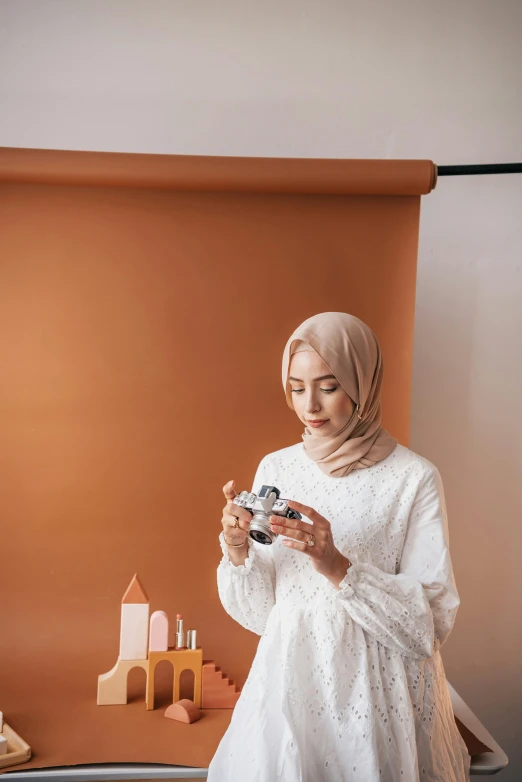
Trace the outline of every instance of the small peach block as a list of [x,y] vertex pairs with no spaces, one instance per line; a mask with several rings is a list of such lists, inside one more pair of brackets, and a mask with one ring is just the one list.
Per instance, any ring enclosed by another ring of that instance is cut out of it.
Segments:
[[194,702],[189,699],[182,699],[170,705],[165,712],[165,717],[178,721],[190,724],[200,719],[202,715],[200,709],[196,706]]
[[168,617],[165,611],[158,610],[152,613],[150,620],[149,643],[149,651],[157,651],[162,652],[168,650],[168,638],[169,624]]
[[0,735],[0,756],[2,755],[6,755],[8,750],[8,743],[6,737],[2,735]]

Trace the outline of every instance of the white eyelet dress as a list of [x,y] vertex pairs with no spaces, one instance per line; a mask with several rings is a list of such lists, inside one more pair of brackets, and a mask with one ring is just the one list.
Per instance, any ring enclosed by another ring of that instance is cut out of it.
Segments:
[[460,602],[452,570],[444,494],[439,472],[430,461],[399,444],[385,460],[341,478],[328,477],[306,454],[302,442],[264,456],[258,468],[251,490],[257,492],[263,484],[275,485],[284,497],[309,505],[330,521],[335,545],[352,563],[338,590],[316,571],[308,554],[283,547],[280,536],[269,547],[249,540],[248,558],[243,566],[233,566],[221,533],[222,558],[217,570],[218,594],[226,612],[247,629],[261,636],[252,666],[225,733],[209,766],[208,782],[468,782],[470,757],[454,719],[440,649],[452,629]]

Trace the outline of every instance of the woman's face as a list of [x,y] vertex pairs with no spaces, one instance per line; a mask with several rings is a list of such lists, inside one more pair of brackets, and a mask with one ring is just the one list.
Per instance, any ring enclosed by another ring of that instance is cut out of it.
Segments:
[[[296,413],[301,421],[317,436],[328,436],[344,427],[353,414],[355,404],[340,385],[318,353],[306,350],[295,353],[290,360],[289,378],[292,400]],[[310,421],[327,420],[324,424],[317,426],[312,426]]]

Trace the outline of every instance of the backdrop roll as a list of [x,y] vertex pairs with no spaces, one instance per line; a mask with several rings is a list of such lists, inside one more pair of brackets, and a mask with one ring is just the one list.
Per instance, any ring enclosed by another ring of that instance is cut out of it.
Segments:
[[[238,626],[220,606],[216,584],[224,484],[233,477],[238,488],[249,488],[262,455],[300,441],[302,426],[281,393],[280,366],[285,341],[303,319],[322,311],[350,312],[365,321],[377,335],[385,358],[382,425],[405,446],[409,441],[410,391],[420,197],[434,188],[437,168],[429,161],[330,160],[202,158],[4,149],[0,150],[0,413],[0,497],[4,530],[0,584],[3,602],[0,641],[0,706],[12,727],[32,746],[35,755],[26,767],[108,762],[155,762],[207,766],[230,719],[230,710],[210,712],[190,727],[163,718],[167,694],[155,712],[146,712],[142,697],[119,707],[96,707],[97,676],[113,667],[118,653],[120,599],[137,571],[150,599],[150,610],[165,609],[175,630],[175,613],[183,613],[186,629],[196,628],[205,659],[213,659],[240,687],[244,682],[259,638]],[[138,693],[141,676],[132,674],[131,690]]]

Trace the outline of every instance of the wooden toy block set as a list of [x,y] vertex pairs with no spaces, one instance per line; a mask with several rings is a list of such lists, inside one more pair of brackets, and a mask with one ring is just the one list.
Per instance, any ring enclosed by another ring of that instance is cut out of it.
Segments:
[[[188,631],[186,645],[182,617],[179,613],[176,618],[176,646],[168,647],[169,621],[165,611],[156,611],[149,617],[149,600],[136,573],[122,599],[119,655],[114,668],[98,677],[97,705],[127,705],[127,676],[133,668],[142,668],[146,673],[145,701],[147,710],[154,710],[155,684],[155,670],[158,663],[166,660],[172,664],[174,670],[173,685],[173,702],[164,713],[167,718],[191,724],[202,717],[201,709],[234,708],[240,693],[234,683],[229,680],[212,661],[204,661],[202,648],[196,645],[196,630]],[[194,685],[193,700],[180,698],[180,676],[185,669],[194,673]]]
[[[174,671],[173,684],[173,702],[165,711],[166,718],[190,724],[202,718],[202,709],[234,708],[240,693],[234,683],[225,676],[213,661],[204,661],[202,649],[196,645],[196,630],[188,631],[186,645],[182,616],[178,614],[176,618],[176,646],[168,647],[169,621],[165,611],[156,611],[149,617],[149,600],[136,573],[122,599],[119,655],[114,668],[98,677],[97,702],[98,706],[127,704],[127,678],[130,671],[138,666],[146,671],[145,701],[147,710],[153,710],[155,697],[155,671],[157,664],[165,660],[171,663]],[[0,768],[27,762],[31,757],[31,748],[4,720],[0,711]],[[193,699],[180,699],[180,676],[185,669],[194,673],[194,686]]]

